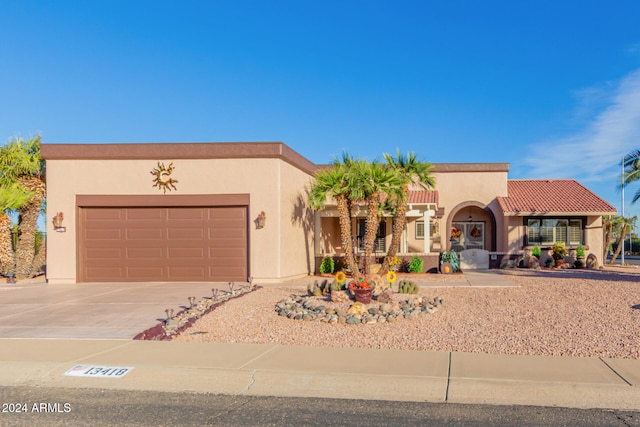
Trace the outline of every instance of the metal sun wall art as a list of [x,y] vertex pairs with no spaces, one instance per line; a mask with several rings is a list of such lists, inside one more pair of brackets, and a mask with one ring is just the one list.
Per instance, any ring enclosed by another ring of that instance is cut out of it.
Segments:
[[162,163],[158,162],[157,168],[152,169],[151,174],[155,176],[153,180],[154,182],[153,187],[157,187],[163,190],[163,194],[168,190],[177,190],[174,184],[178,183],[178,181],[170,177],[170,176],[174,169],[173,162],[167,167]]

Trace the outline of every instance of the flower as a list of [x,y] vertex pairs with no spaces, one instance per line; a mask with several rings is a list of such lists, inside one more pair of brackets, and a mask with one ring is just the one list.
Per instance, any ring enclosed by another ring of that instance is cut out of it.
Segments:
[[335,276],[335,280],[339,283],[337,284],[343,284],[346,280],[346,276],[344,272],[343,271],[339,271]]
[[394,267],[401,264],[401,262],[402,262],[400,258],[396,256],[395,256],[390,260],[389,265],[392,267]]
[[395,282],[397,277],[395,272],[393,271],[389,271],[386,276],[388,281],[391,283],[393,283]]
[[349,285],[349,290],[353,291],[357,289],[368,289],[372,288],[371,284],[366,276],[363,276],[356,280],[351,281]]

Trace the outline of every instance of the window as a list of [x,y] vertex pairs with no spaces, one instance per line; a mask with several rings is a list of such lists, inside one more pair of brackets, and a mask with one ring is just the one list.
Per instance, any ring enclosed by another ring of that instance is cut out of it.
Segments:
[[[384,253],[386,250],[386,246],[385,242],[386,236],[386,221],[382,220],[379,225],[376,235],[374,246],[374,252],[380,252]],[[366,218],[358,218],[356,225],[357,245],[358,251],[364,251],[364,237],[366,226]]]
[[[418,240],[423,240],[425,237],[424,230],[425,232],[424,225],[424,220],[416,220],[415,223],[415,239]],[[436,233],[435,227],[433,222],[430,222],[429,227],[430,225],[430,235],[433,239]]]
[[528,245],[552,245],[557,242],[563,242],[567,245],[572,246],[583,244],[583,240],[582,219],[558,218],[530,218],[526,220]]
[[424,231],[424,220],[418,220],[416,221],[415,222],[415,239],[424,239],[425,236]]

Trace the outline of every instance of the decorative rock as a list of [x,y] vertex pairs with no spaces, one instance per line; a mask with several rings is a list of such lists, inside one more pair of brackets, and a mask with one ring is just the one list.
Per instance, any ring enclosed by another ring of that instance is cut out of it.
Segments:
[[599,269],[599,265],[597,257],[593,254],[589,254],[586,259],[586,263],[587,269]]
[[364,314],[368,312],[367,307],[366,305],[359,302],[357,302],[352,305],[348,311],[348,314]]
[[528,264],[528,268],[533,269],[539,269],[540,267],[540,261],[538,258],[534,256],[530,256],[529,259]]
[[378,309],[374,307],[372,307],[368,309],[368,312],[373,315],[376,315],[378,313]]
[[346,318],[346,323],[349,324],[357,324],[361,323],[360,319],[357,318],[353,316],[350,316]]
[[377,301],[380,303],[391,303],[393,300],[391,295],[392,291],[390,289],[386,289],[378,296]]
[[391,304],[387,303],[380,305],[380,311],[383,313],[388,313],[390,312],[392,307]]
[[335,291],[331,292],[331,301],[337,303],[343,303],[348,301],[349,297],[345,291]]

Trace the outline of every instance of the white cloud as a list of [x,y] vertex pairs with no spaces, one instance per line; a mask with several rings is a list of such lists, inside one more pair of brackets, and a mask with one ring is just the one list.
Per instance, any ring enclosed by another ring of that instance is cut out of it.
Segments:
[[[640,149],[640,70],[636,70],[606,89],[593,90],[597,95],[599,108],[591,112],[591,117],[586,121],[581,117],[584,124],[576,133],[536,144],[532,152],[550,154],[526,158],[525,162],[530,168],[528,175],[538,177],[571,177],[587,182],[610,180],[620,171],[620,161],[622,156],[635,149]],[[579,105],[576,110],[582,116],[586,110],[593,110],[592,106]],[[588,95],[592,91],[588,89],[582,92]]]

